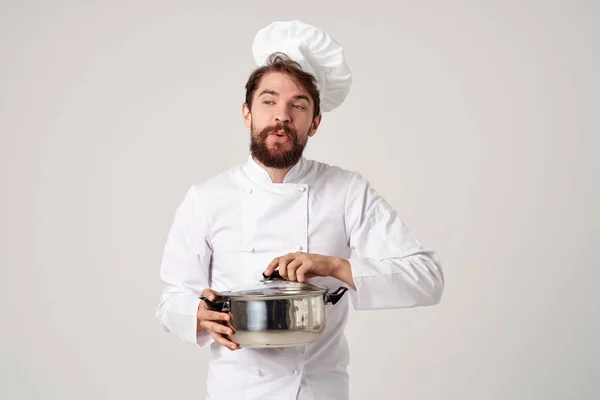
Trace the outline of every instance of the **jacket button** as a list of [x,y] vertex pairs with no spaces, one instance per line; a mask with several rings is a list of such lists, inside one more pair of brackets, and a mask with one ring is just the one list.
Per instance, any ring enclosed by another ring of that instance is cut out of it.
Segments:
[[294,250],[298,251],[302,250],[302,246],[300,245],[296,245],[292,247],[294,248]]
[[303,192],[307,189],[306,188],[302,186],[301,188],[300,186],[299,190],[298,188],[299,192]]
[[252,194],[253,192],[254,191],[250,188],[248,188],[247,191],[248,194]]
[[248,252],[254,252],[255,250],[255,248],[253,247],[248,247]]

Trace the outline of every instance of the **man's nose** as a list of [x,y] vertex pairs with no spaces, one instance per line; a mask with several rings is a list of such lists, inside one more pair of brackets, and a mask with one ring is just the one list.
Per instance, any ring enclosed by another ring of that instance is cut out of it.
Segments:
[[289,123],[291,120],[290,114],[288,109],[287,106],[283,105],[281,107],[280,105],[276,111],[275,117],[277,122],[284,123]]

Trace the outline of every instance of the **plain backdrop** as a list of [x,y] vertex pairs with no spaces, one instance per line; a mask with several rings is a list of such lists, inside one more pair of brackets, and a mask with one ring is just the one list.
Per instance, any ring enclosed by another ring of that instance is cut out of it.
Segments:
[[247,160],[249,135],[240,118],[245,82],[254,65],[250,48],[255,32],[273,20],[299,19],[327,30],[343,47],[355,81],[346,103],[325,117],[317,135],[309,141],[305,156],[361,172],[400,214],[425,245],[439,251],[446,277],[446,290],[439,306],[406,310],[352,311],[347,331],[351,352],[351,399],[471,400],[600,399],[600,311],[598,243],[600,100],[600,3],[596,1],[306,1],[298,2],[234,1],[56,1],[2,1],[0,8],[0,62],[1,262],[0,399],[145,399],[203,399],[208,350],[182,343],[162,330],[153,314],[160,295],[159,266],[164,243],[175,209],[189,185]]

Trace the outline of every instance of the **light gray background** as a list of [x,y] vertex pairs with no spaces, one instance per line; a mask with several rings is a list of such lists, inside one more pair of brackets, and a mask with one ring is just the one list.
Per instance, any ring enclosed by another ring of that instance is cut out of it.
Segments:
[[256,30],[277,19],[299,19],[326,29],[343,45],[356,82],[344,106],[324,118],[318,135],[308,143],[307,156],[362,172],[393,205],[424,243],[440,252],[448,284],[440,305],[430,308],[373,312],[352,312],[347,332],[351,348],[351,394],[353,399],[599,399],[599,309],[598,212],[600,53],[599,3],[595,1],[369,1],[362,4],[345,1],[274,2],[120,1],[2,2],[0,9],[1,270],[0,399],[203,399],[208,351],[178,341],[161,330],[153,314],[160,292],[159,264],[164,242],[175,209],[190,184],[247,159],[248,135],[240,116],[246,78],[254,66],[250,47]]

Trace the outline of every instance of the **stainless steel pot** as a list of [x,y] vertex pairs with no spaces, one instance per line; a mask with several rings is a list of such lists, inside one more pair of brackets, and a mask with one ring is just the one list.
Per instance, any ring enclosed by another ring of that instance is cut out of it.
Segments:
[[341,299],[348,288],[342,286],[330,294],[329,289],[309,283],[295,282],[284,280],[276,270],[269,278],[263,274],[263,279],[253,286],[236,290],[220,292],[215,301],[211,301],[203,296],[199,296],[211,309],[222,312],[231,312],[233,317],[231,323],[237,332],[231,337],[243,347],[252,348],[283,347],[311,344],[318,339],[326,326],[326,304],[334,305]]

